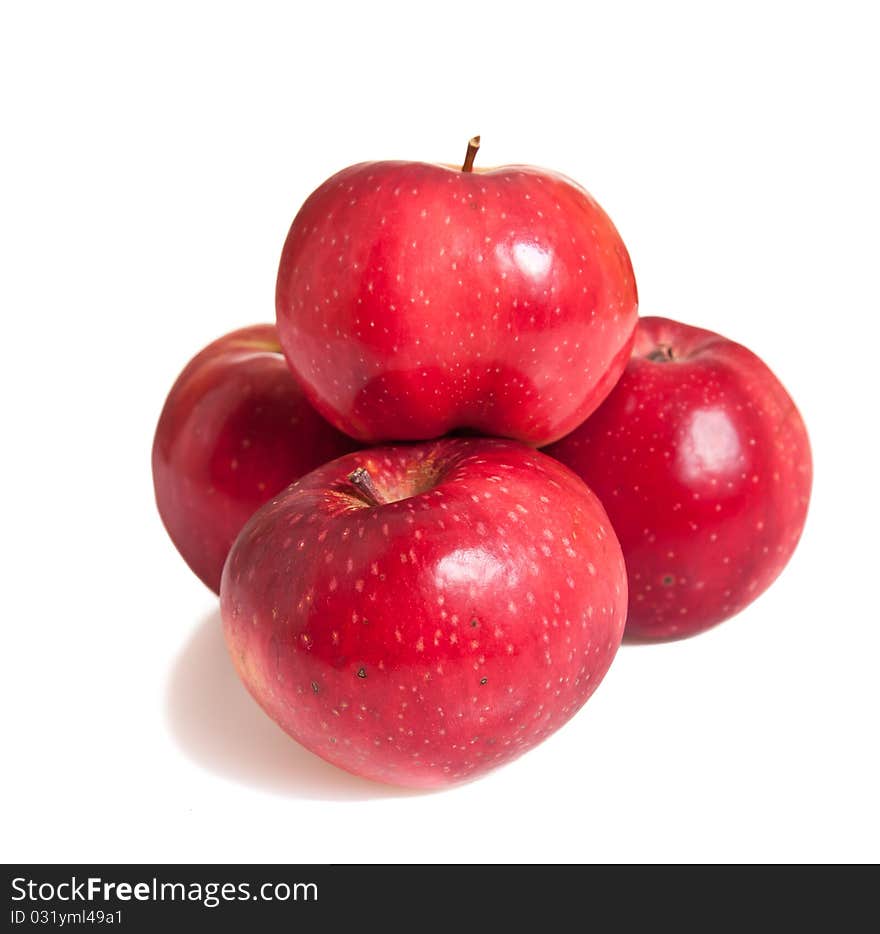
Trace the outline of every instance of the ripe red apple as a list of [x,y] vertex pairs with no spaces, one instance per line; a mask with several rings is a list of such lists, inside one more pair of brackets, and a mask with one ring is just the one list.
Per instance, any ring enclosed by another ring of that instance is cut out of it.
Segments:
[[542,453],[511,441],[453,438],[420,445],[381,448],[350,454],[312,472],[260,509],[245,526],[233,547],[223,573],[221,605],[227,644],[240,676],[255,699],[282,728],[314,753],[356,774],[394,784],[432,788],[472,778],[523,753],[559,728],[583,705],[605,673],[621,640],[626,610],[626,579],[621,551],[599,501],[573,473]]
[[769,368],[751,351],[714,333],[657,317],[641,318],[630,363],[608,398],[587,422],[546,451],[579,473],[602,500],[623,548],[629,577],[629,609],[626,640],[662,640],[689,636],[713,626],[743,609],[773,582],[791,557],[804,525],[811,488],[811,453],[805,426],[791,398]]
[[152,453],[154,487],[159,512],[173,542],[193,571],[209,587],[218,593],[223,563],[237,534],[256,509],[290,483],[316,467],[359,446],[335,430],[312,409],[287,367],[272,325],[258,325],[232,332],[209,345],[190,361],[170,390],[157,426]]
[[388,161],[357,164],[331,177],[309,197],[294,220],[283,249],[277,281],[276,304],[280,341],[291,366],[317,410],[342,431],[365,441],[430,439],[457,429],[514,438],[535,445],[548,443],[571,431],[593,411],[616,382],[628,358],[637,315],[636,285],[627,251],[612,222],[585,190],[560,174],[528,166],[508,166],[483,171],[471,169],[479,139],[474,138],[463,168],[416,162]]

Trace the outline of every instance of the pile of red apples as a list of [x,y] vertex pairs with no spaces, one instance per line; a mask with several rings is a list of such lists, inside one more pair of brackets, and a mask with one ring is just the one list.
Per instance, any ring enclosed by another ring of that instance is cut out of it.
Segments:
[[306,200],[293,221],[282,252],[276,290],[276,324],[247,327],[213,342],[190,361],[169,393],[156,431],[152,463],[157,504],[170,537],[195,574],[220,596],[225,637],[235,668],[254,699],[290,736],[321,757],[358,775],[403,786],[438,787],[471,779],[522,754],[565,724],[599,686],[621,642],[680,639],[703,631],[741,611],[773,582],[789,560],[804,526],[811,486],[811,451],[802,419],[782,384],[753,352],[717,334],[660,317],[638,318],[636,283],[626,247],[610,219],[583,188],[557,173],[528,166],[475,169],[476,137],[462,166],[396,161],[360,163],[333,175]]

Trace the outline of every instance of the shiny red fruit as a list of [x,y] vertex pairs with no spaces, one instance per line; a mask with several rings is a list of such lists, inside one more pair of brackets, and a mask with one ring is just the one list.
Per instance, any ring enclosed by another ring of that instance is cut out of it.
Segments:
[[507,166],[479,172],[417,162],[373,162],[354,165],[331,177],[309,197],[294,220],[283,249],[277,281],[276,306],[280,340],[292,368],[315,407],[338,428],[365,441],[429,439],[460,428],[544,445],[571,431],[593,411],[616,382],[628,358],[637,315],[636,285],[627,251],[612,222],[585,190],[560,174],[528,166]]
[[333,458],[357,448],[357,443],[336,431],[313,410],[287,368],[272,325],[257,325],[230,333],[205,348],[186,366],[169,393],[157,426],[152,453],[154,487],[159,512],[173,542],[192,570],[209,587],[218,593],[223,563],[238,532],[255,510],[295,479]]
[[224,570],[220,598],[227,643],[240,677],[259,704],[289,734],[321,757],[358,775],[399,785],[433,787],[473,778],[520,755],[562,726],[587,700],[607,670],[618,647],[626,613],[626,583],[622,554],[599,501],[572,472],[539,452],[508,440],[446,439],[439,442],[359,451],[314,471],[264,506],[241,531]]
[[775,580],[794,551],[805,522],[812,481],[810,445],[803,421],[788,393],[767,366],[748,349],[716,334],[661,318],[640,319],[633,355],[621,379],[601,408],[585,424],[546,451],[581,475],[601,499],[621,542],[629,576],[629,611],[625,638],[639,640],[678,639],[705,630],[743,609]]

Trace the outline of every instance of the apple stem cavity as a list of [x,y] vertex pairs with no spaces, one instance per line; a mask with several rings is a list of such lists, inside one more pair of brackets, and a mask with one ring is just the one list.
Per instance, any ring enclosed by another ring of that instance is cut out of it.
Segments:
[[652,352],[647,355],[647,359],[653,362],[659,362],[664,363],[672,361],[677,358],[672,347],[666,344],[659,344]]
[[476,135],[469,140],[466,153],[465,159],[463,163],[461,171],[467,173],[472,173],[474,161],[480,146],[480,136]]
[[358,467],[348,475],[347,480],[358,492],[363,499],[371,506],[377,506],[385,504],[387,501],[380,493],[367,469],[363,467]]

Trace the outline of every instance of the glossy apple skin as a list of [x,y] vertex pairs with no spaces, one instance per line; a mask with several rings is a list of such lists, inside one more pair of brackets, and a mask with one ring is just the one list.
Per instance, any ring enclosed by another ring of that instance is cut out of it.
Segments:
[[659,317],[641,318],[631,361],[607,400],[585,424],[546,451],[576,471],[601,498],[622,545],[630,580],[626,641],[667,640],[694,635],[730,617],[748,605],[776,579],[792,555],[805,523],[812,482],[811,448],[802,418],[782,384],[753,352],[716,334]]
[[[258,703],[284,730],[314,753],[353,773],[383,782],[414,787],[439,787],[475,777],[518,756],[558,729],[583,705],[608,669],[621,639],[626,613],[626,581],[622,554],[599,501],[573,473],[541,453],[511,441],[453,438],[425,444],[380,448],[351,454],[311,473],[267,504],[248,522],[233,547],[222,578],[221,606],[228,649],[242,679]],[[348,478],[357,467],[365,467],[386,503],[360,496]]]
[[256,509],[294,480],[318,466],[360,445],[338,432],[314,411],[286,366],[273,325],[251,326],[231,333],[210,344],[188,363],[169,393],[157,426],[152,452],[154,488],[159,513],[174,544],[192,570],[209,588],[219,593],[222,566],[237,534]]
[[560,174],[522,165],[468,173],[447,166],[410,162],[375,162],[353,165],[330,178],[309,197],[294,220],[283,249],[277,281],[276,306],[280,340],[292,368],[315,407],[338,428],[366,442],[429,439],[460,429],[517,439],[535,445],[548,443],[571,431],[595,409],[615,383],[627,361],[637,317],[636,285],[628,253],[612,222],[585,190]]

